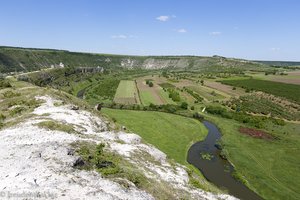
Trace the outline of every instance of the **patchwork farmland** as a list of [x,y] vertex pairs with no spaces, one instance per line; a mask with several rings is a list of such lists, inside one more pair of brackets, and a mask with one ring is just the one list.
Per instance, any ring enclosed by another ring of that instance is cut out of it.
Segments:
[[[174,104],[176,103],[169,98],[169,93],[166,91],[159,85],[161,80],[158,80],[157,77],[141,77],[136,80],[137,81],[137,85],[139,92],[141,100],[141,103],[146,106],[150,105],[151,104],[159,105],[168,104]],[[151,80],[154,86],[150,87],[146,84],[146,80]]]
[[138,90],[137,90],[135,81],[127,80],[121,80],[118,87],[114,98],[114,102],[120,104],[140,104],[140,98],[139,100]]
[[229,80],[225,80],[221,81],[221,83],[237,87],[241,87],[249,90],[253,90],[260,91],[270,94],[288,99],[299,103],[300,101],[300,89],[299,85],[276,82],[263,80],[256,79],[250,78],[252,79]]

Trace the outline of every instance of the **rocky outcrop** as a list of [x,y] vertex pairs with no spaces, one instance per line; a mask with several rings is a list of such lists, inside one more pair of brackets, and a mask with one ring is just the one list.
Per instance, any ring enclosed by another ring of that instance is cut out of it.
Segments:
[[[131,133],[109,131],[104,120],[87,111],[74,109],[69,105],[59,105],[56,100],[49,96],[38,96],[37,99],[44,101],[44,103],[33,111],[31,118],[12,127],[0,131],[0,179],[1,197],[7,197],[11,194],[20,195],[27,195],[41,196],[45,199],[155,199],[151,193],[137,187],[129,181],[121,178],[117,180],[113,180],[102,177],[98,172],[81,170],[77,168],[85,165],[85,161],[76,155],[71,144],[82,141],[96,143],[105,143],[108,151],[114,152],[120,155],[129,162],[135,165],[137,170],[143,171],[146,177],[160,184],[164,182],[168,183],[168,187],[172,188],[173,199],[177,199],[182,198],[183,193],[189,199],[234,199],[234,197],[222,194],[213,194],[193,187],[189,185],[189,177],[184,167],[178,164],[170,164],[165,154],[152,146],[144,143],[138,135]],[[74,127],[78,133],[72,134],[56,130],[49,130],[44,128],[40,128],[37,124],[46,120],[52,120],[59,121]],[[98,167],[106,167],[114,163],[106,162],[101,162]],[[126,188],[120,183],[122,180],[128,183]],[[33,198],[32,196],[26,197]]]

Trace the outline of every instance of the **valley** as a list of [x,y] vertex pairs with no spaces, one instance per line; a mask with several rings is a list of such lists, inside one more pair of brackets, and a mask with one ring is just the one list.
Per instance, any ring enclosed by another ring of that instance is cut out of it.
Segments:
[[[232,169],[229,174],[234,183],[242,186],[264,199],[298,199],[300,195],[297,190],[300,186],[298,164],[299,166],[300,122],[300,116],[299,85],[294,81],[300,78],[297,70],[284,68],[276,68],[276,73],[272,75],[267,75],[273,68],[267,65],[263,65],[257,70],[245,68],[244,63],[231,68],[225,66],[215,67],[190,67],[167,66],[162,63],[169,63],[188,58],[159,57],[157,62],[151,58],[151,62],[163,66],[146,69],[150,66],[148,58],[143,62],[149,63],[146,68],[127,67],[129,62],[134,67],[134,62],[129,61],[119,67],[104,67],[103,72],[83,72],[74,67],[55,68],[28,73],[16,73],[1,80],[0,100],[1,131],[12,127],[30,117],[30,113],[38,107],[41,102],[33,100],[35,95],[50,94],[45,90],[50,90],[52,95],[80,105],[82,109],[92,110],[97,104],[101,105],[100,109],[92,112],[110,122],[111,130],[137,134],[145,144],[152,145],[166,155],[166,159],[172,164],[179,163],[187,171],[189,178],[188,184],[195,188],[216,194],[225,193],[239,197],[240,193],[233,193],[223,185],[206,178],[205,173],[188,162],[188,151],[192,145],[205,140],[208,131],[202,122],[206,120],[215,124],[222,135],[216,143],[219,153],[214,155],[206,152],[199,153],[198,159],[210,163],[213,170],[215,158],[226,161],[232,165]],[[39,125],[43,127],[56,127],[66,132],[77,134],[85,130],[70,127],[51,120]],[[109,166],[104,171],[98,170],[100,174],[107,173],[107,178],[121,176],[126,179],[131,172],[119,173],[119,168]],[[136,185],[153,195],[153,189],[144,182],[144,175],[140,174],[139,180]],[[106,154],[111,163],[125,164],[116,160],[117,156]],[[161,196],[155,196],[159,199],[173,196],[168,191],[164,191]],[[147,153],[142,153],[141,157],[157,164]],[[89,169],[94,161],[85,160],[89,163]],[[88,145],[89,152],[94,152],[93,148]],[[227,58],[211,58],[214,60]],[[119,60],[125,59],[118,55]]]

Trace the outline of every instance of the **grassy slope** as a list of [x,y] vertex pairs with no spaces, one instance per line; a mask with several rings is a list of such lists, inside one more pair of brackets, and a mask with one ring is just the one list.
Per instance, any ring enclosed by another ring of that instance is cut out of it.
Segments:
[[225,80],[221,81],[222,83],[239,87],[245,87],[245,88],[257,90],[272,94],[276,96],[281,96],[293,101],[300,102],[300,89],[299,85],[289,84],[276,82],[263,80],[253,79],[244,79],[242,80]]
[[234,165],[239,174],[248,181],[248,186],[266,199],[300,199],[300,195],[299,191],[300,185],[300,170],[299,172],[300,160],[299,148],[300,144],[300,134],[296,131],[300,129],[300,124],[288,124],[283,127],[269,125],[268,129],[280,137],[280,140],[267,141],[260,139],[255,139],[248,136],[242,135],[238,132],[240,124],[232,120],[209,116],[206,116],[211,120],[217,124],[221,130],[223,135],[222,140],[224,144],[225,150],[229,155],[229,159]]
[[182,164],[187,164],[186,159],[187,150],[192,143],[193,142],[202,140],[206,137],[207,131],[205,127],[199,121],[192,119],[170,114],[157,112],[133,111],[108,109],[104,109],[101,111],[111,117],[115,118],[119,124],[125,125],[129,130],[134,132],[138,134],[147,142],[155,146],[159,149],[167,154],[167,156]]

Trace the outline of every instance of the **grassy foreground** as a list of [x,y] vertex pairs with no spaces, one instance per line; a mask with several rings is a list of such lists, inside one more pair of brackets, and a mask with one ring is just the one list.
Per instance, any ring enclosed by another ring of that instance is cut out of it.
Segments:
[[186,160],[186,156],[188,149],[193,142],[199,141],[204,139],[207,134],[207,130],[204,125],[197,120],[176,115],[158,112],[140,111],[121,110],[109,109],[104,108],[101,112],[107,115],[112,118],[115,118],[118,124],[124,125],[131,131],[138,134],[147,142],[153,145],[165,153],[166,153],[169,158],[173,159],[177,162],[183,164],[187,164]]

